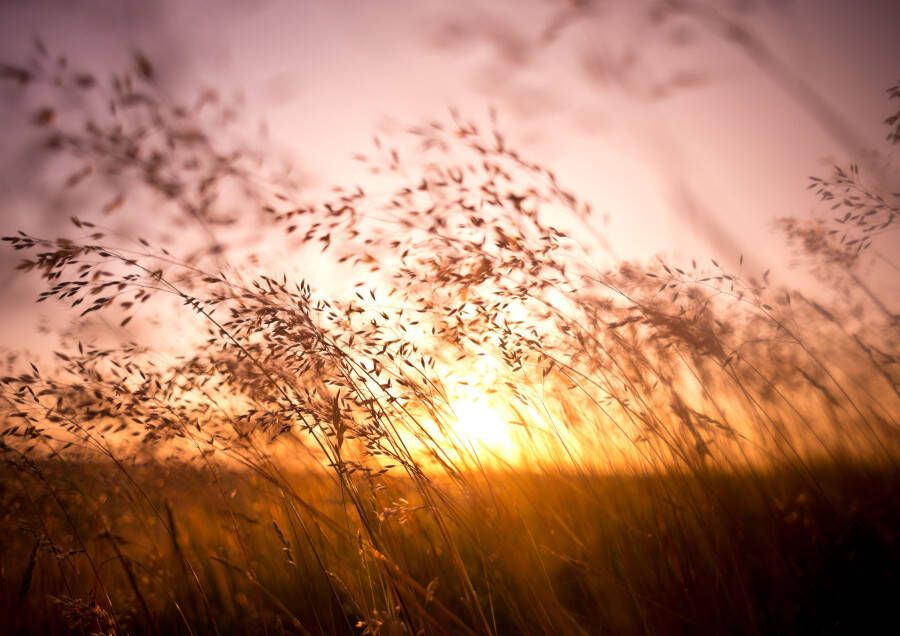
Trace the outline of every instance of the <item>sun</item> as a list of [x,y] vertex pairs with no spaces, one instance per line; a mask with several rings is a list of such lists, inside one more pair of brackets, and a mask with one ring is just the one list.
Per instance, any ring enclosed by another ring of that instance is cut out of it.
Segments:
[[475,395],[467,395],[454,400],[452,404],[452,420],[454,436],[465,451],[477,454],[481,460],[487,457],[515,463],[520,452],[520,448],[514,427],[503,414],[502,409],[491,404],[486,397]]
[[487,356],[462,362],[458,360],[442,369],[439,397],[414,415],[414,427],[404,432],[404,443],[423,457],[440,458],[438,463],[448,460],[452,463],[459,461],[464,466],[472,467],[471,461],[484,465],[518,466],[531,456],[532,447],[525,443],[525,421],[530,421],[530,412],[520,406],[511,407],[511,396],[503,379],[503,361]]

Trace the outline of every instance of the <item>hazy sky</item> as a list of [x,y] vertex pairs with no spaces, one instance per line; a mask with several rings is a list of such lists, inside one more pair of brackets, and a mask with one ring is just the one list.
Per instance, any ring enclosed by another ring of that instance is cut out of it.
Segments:
[[[900,2],[837,0],[742,0],[688,3],[700,12],[653,20],[654,2],[571,2],[540,0],[515,2],[297,1],[217,2],[75,1],[7,0],[0,5],[0,59],[17,60],[28,54],[35,34],[83,66],[109,70],[127,63],[136,47],[154,59],[170,92],[187,97],[210,84],[245,96],[250,121],[264,118],[274,141],[320,184],[346,182],[356,169],[349,156],[368,145],[371,134],[445,116],[450,105],[479,118],[494,106],[511,142],[545,164],[610,218],[604,231],[618,254],[627,257],[664,253],[683,260],[699,254],[735,259],[742,250],[759,265],[784,265],[786,252],[770,228],[775,217],[808,213],[815,203],[805,188],[809,174],[828,174],[828,166],[868,147],[883,152],[865,159],[881,180],[891,180],[883,120],[891,111],[884,91],[900,79]],[[34,231],[51,224],[47,216],[36,216],[25,195],[42,177],[19,170],[32,138],[21,105],[4,86],[0,110],[8,140],[0,151],[3,234],[22,226]],[[738,25],[765,47],[765,55],[723,35],[722,24]],[[3,275],[7,290],[22,308],[17,317],[27,316],[25,290]]]

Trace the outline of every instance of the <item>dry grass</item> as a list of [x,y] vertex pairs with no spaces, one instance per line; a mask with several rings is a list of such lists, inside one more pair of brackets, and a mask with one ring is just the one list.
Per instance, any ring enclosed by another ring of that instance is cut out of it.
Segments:
[[[332,482],[306,473],[285,476],[279,485],[247,472],[222,471],[216,475],[193,468],[158,464],[131,470],[135,484],[107,465],[90,464],[68,471],[53,465],[35,467],[53,486],[53,495],[41,477],[5,472],[3,533],[15,539],[4,551],[3,608],[6,624],[34,633],[58,632],[73,627],[60,602],[76,598],[109,618],[111,628],[130,633],[260,633],[264,628],[276,632],[351,633],[359,621],[397,633],[404,619],[394,600],[401,594],[414,625],[428,633],[494,632],[499,633],[700,633],[845,632],[863,630],[889,615],[898,589],[896,528],[900,520],[896,475],[856,465],[816,466],[814,488],[791,467],[756,473],[707,473],[702,476],[543,474],[498,471],[467,479],[465,492],[448,485],[443,510],[454,511],[447,539],[423,507],[416,486],[404,477],[381,482],[382,490],[367,493],[382,550],[376,550],[351,520],[357,515]],[[457,549],[488,627],[468,600],[457,571]],[[99,631],[99,617],[89,627]]]
[[[72,236],[47,238],[20,233],[5,240],[26,255],[20,270],[38,275],[44,287],[38,299],[71,307],[85,325],[98,315],[125,326],[203,334],[181,351],[120,341],[85,343],[76,329],[48,369],[18,361],[3,380],[2,479],[4,547],[0,553],[0,596],[5,624],[17,632],[130,633],[744,633],[856,631],[887,617],[898,590],[898,319],[869,287],[852,291],[869,246],[895,219],[897,206],[863,185],[855,167],[818,184],[823,199],[852,188],[835,223],[862,234],[862,240],[797,222],[784,225],[832,281],[844,281],[850,291],[833,301],[742,273],[717,264],[605,263],[594,248],[578,242],[593,215],[550,171],[514,152],[493,125],[487,132],[460,117],[414,129],[408,154],[380,144],[362,160],[378,175],[378,195],[358,186],[336,189],[332,200],[308,203],[284,174],[263,172],[256,153],[229,151],[207,133],[208,91],[192,108],[173,106],[158,95],[153,68],[144,57],[106,87],[41,55],[30,67],[4,67],[4,76],[65,91],[107,91],[95,102],[111,105],[105,118],[40,108],[32,123],[50,131],[50,150],[80,162],[67,187],[99,174],[113,182],[115,194],[102,209],[112,215],[132,198],[175,211],[182,228],[197,230],[205,247],[183,256],[145,236],[122,237],[94,220],[72,216]],[[249,226],[266,228],[356,280],[355,293],[315,290],[257,258],[240,267],[230,264]],[[466,438],[457,412],[473,390],[512,425],[515,455],[498,457]],[[241,191],[248,213],[235,223],[222,217],[218,193]]]

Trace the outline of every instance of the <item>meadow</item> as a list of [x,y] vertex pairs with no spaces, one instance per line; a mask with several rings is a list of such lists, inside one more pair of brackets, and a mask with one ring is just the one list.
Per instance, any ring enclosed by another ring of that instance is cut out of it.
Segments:
[[814,467],[815,487],[790,467],[743,474],[709,471],[701,475],[577,475],[497,471],[466,478],[465,491],[448,484],[441,507],[454,515],[445,536],[427,514],[412,483],[393,479],[366,493],[381,551],[346,521],[356,515],[342,502],[340,490],[321,476],[283,475],[278,484],[256,475],[161,464],[132,470],[128,479],[111,466],[35,466],[31,476],[4,474],[4,545],[3,616],[8,633],[319,633],[402,632],[407,620],[424,633],[847,633],[882,629],[891,624],[900,558],[895,530],[900,519],[896,473],[890,470],[839,464]]
[[[3,386],[0,576],[0,623],[6,633],[199,634],[279,633],[678,634],[863,633],[897,623],[892,601],[900,594],[900,416],[898,318],[865,272],[871,246],[896,228],[900,204],[852,164],[811,182],[811,192],[831,208],[823,217],[785,219],[780,226],[812,274],[747,271],[741,254],[729,265],[699,256],[688,263],[611,261],[584,239],[595,214],[553,171],[513,150],[492,117],[476,123],[458,114],[413,128],[404,147],[378,138],[359,160],[377,179],[378,192],[350,183],[313,202],[283,172],[262,170],[260,156],[245,148],[223,149],[219,128],[230,110],[208,91],[192,106],[176,106],[156,95],[153,65],[137,55],[132,68],[105,83],[50,58],[27,67],[4,66],[4,76],[27,88],[100,93],[107,117],[43,107],[32,118],[53,152],[74,166],[66,188],[95,177],[104,196],[101,216],[75,213],[62,237],[11,234],[4,242],[23,256],[18,271],[41,285],[36,299],[77,320],[42,361],[10,356]],[[306,259],[329,260],[345,290],[318,288],[263,258],[282,239]],[[148,211],[132,236],[109,230],[106,217],[131,206]],[[189,248],[151,235],[170,226],[201,237]],[[89,321],[100,320],[127,333],[116,340],[98,338]],[[237,219],[221,216],[217,197],[242,197]]]

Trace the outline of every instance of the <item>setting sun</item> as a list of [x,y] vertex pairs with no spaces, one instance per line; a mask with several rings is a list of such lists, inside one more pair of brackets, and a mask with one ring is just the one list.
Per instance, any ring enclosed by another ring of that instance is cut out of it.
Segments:
[[452,427],[455,435],[468,451],[476,453],[483,459],[487,457],[514,464],[520,454],[514,428],[496,407],[492,406],[486,398],[473,395],[455,400],[452,405],[453,415]]
[[900,2],[817,0],[517,0],[513,2],[305,2],[168,0],[111,2],[0,2],[0,192],[0,538],[0,635],[206,636],[275,635],[419,636],[879,633],[893,623],[900,590],[900,214]]

